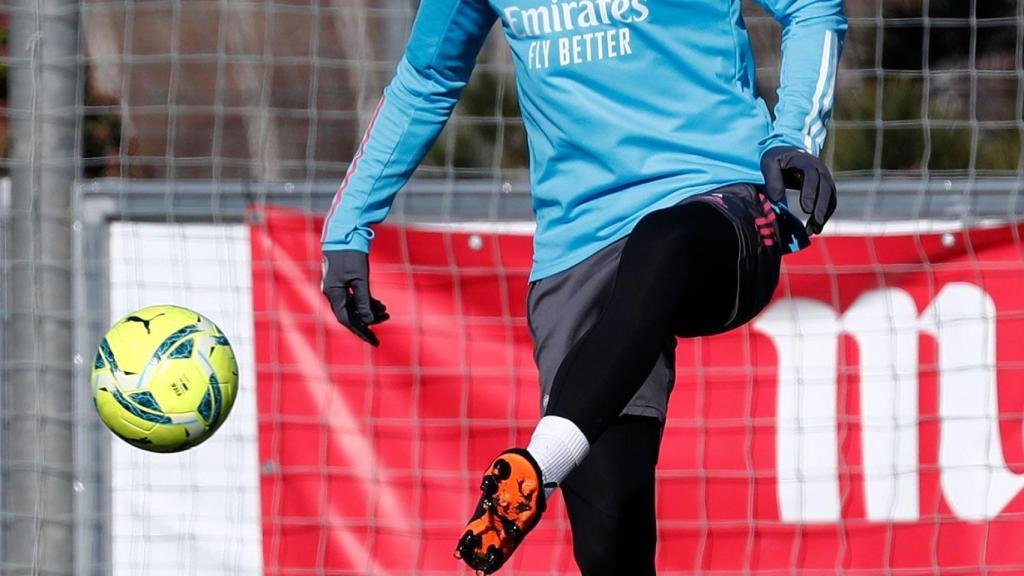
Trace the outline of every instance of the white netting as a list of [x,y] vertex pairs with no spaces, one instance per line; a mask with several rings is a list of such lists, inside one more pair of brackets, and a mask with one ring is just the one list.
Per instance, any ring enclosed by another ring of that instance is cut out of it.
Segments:
[[[21,424],[75,423],[75,467],[50,444],[0,454],[7,543],[36,542],[31,555],[0,555],[4,574],[71,573],[47,547],[71,545],[81,574],[443,574],[459,569],[449,555],[483,461],[527,433],[538,412],[524,306],[529,251],[528,151],[510,58],[500,34],[492,34],[457,112],[396,208],[395,219],[413,227],[383,231],[375,255],[375,287],[396,313],[379,353],[361,347],[332,324],[317,294],[319,223],[403,49],[417,6],[414,0],[280,1],[87,0],[78,3],[25,0],[0,4],[0,70],[9,82],[0,97],[0,172],[14,178],[11,196],[0,185],[0,320],[0,387],[5,439]],[[1024,0],[848,0],[849,30],[826,157],[841,181],[840,239],[792,266],[778,304],[754,330],[718,340],[684,343],[659,487],[662,573],[980,573],[1022,570],[1015,551],[1021,447],[1019,361],[1008,342],[1017,337],[1018,230],[998,227],[1017,218],[1024,173]],[[230,423],[208,444],[176,458],[150,455],[122,445],[96,424],[81,378],[97,336],[118,316],[139,306],[168,302],[195,307],[222,324],[243,364],[242,393]],[[527,574],[569,573],[573,567],[564,513],[558,505],[509,572]],[[757,51],[761,92],[774,104],[781,27],[749,1],[747,23]],[[78,364],[14,348],[11,335],[25,334],[27,317],[74,329]],[[38,379],[75,367],[75,412],[38,405],[52,390],[14,396],[10,385],[28,365]],[[49,273],[72,272],[74,309],[42,310],[17,290],[26,269],[43,285]],[[57,482],[78,494],[74,513],[40,502],[27,512],[10,486],[11,477]],[[42,202],[49,171],[72,166],[78,179],[70,210]],[[83,91],[74,104],[48,108],[43,73],[64,74]],[[74,158],[54,157],[43,144],[49,125],[72,119]],[[24,251],[27,236],[45,243],[55,223],[75,233],[73,252]],[[59,55],[47,22],[79,17],[81,38]],[[71,521],[78,528],[73,545],[60,540]],[[33,538],[10,534],[28,524]],[[253,208],[274,203],[296,211]]]

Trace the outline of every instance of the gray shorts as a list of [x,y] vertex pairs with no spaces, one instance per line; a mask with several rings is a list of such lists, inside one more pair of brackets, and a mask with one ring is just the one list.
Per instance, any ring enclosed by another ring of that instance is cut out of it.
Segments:
[[[528,321],[534,344],[534,356],[539,370],[542,393],[542,413],[546,412],[547,403],[556,374],[563,360],[575,343],[597,322],[611,295],[620,257],[628,237],[609,246],[568,270],[532,283],[529,290],[527,305]],[[624,410],[623,414],[657,417],[664,423],[670,393],[674,385],[676,338],[670,335],[666,340],[661,354],[654,368],[639,391]]]

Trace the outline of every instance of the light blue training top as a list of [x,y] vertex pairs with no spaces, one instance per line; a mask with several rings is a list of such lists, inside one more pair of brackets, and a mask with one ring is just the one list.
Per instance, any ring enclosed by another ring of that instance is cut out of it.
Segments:
[[739,182],[764,183],[759,167],[761,154],[770,147],[792,144],[817,156],[824,144],[846,24],[842,0],[758,0],[783,26],[781,82],[775,122],[756,90],[754,58],[738,0],[423,0],[404,56],[372,119],[327,217],[323,233],[323,249],[369,251],[373,225],[386,218],[396,193],[407,182],[450,116],[470,76],[479,51],[496,18],[500,20],[513,54],[522,114],[528,136],[533,205],[537,221],[532,281],[566,270],[629,233],[645,214],[718,187]]

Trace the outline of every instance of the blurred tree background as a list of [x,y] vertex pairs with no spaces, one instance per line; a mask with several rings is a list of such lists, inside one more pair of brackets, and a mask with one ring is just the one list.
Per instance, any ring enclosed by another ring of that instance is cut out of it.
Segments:
[[[342,178],[381,91],[391,75],[417,6],[417,0],[317,0],[310,2],[266,3],[164,0],[144,2],[83,1],[83,45],[87,70],[82,134],[86,177],[300,180]],[[850,24],[826,156],[841,177],[919,177],[923,175],[1008,175],[1024,171],[1024,0],[846,0]],[[500,34],[493,34],[455,116],[429,155],[420,173],[429,177],[524,178],[529,156],[509,54]],[[780,28],[754,1],[747,1],[746,18],[758,59],[761,94],[774,106],[778,75]],[[0,151],[6,151],[6,19],[0,2]]]
[[917,175],[923,172],[995,174],[1018,171],[1022,166],[1024,79],[1021,50],[1024,45],[1024,7],[1019,0],[889,0],[882,2],[847,0],[851,26],[837,100],[831,154],[836,171],[864,175],[876,173]]
[[[845,177],[920,177],[923,173],[949,175],[1006,175],[1023,170],[1024,104],[1024,0],[846,0],[846,7],[850,22],[829,143],[825,153],[836,172]],[[486,121],[499,106],[506,119],[518,116],[513,83],[495,75],[478,73],[460,108],[460,119],[431,152],[430,161],[433,165],[484,168],[493,165],[492,143],[498,128]],[[758,58],[760,91],[773,108],[778,81],[780,28],[755,2],[747,2],[746,19]],[[526,164],[528,155],[520,124],[506,124],[502,167]]]

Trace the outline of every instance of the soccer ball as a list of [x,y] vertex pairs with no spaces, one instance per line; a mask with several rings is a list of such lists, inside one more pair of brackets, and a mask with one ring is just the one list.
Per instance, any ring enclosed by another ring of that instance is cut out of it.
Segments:
[[95,403],[101,419],[112,432],[133,446],[153,452],[178,452],[196,446],[211,436],[228,416],[236,396],[238,380],[237,362],[229,341],[215,324],[196,312],[176,306],[153,306],[138,311],[117,322],[105,336],[96,355],[91,379]]

